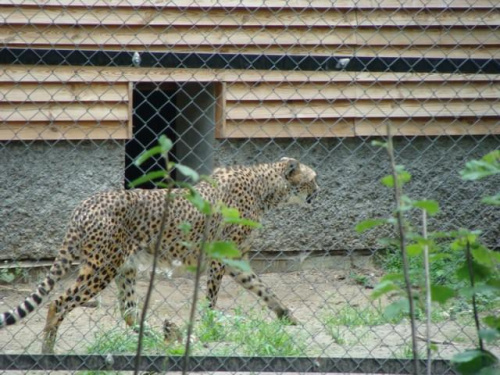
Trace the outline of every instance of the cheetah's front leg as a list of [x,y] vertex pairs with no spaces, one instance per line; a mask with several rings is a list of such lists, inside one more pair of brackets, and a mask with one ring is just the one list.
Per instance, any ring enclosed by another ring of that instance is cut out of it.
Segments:
[[214,309],[217,301],[222,279],[225,273],[225,265],[217,260],[210,260],[210,267],[208,273],[207,288],[207,292],[206,296],[208,303],[209,308]]
[[252,271],[248,272],[244,272],[234,268],[227,266],[230,275],[235,281],[246,289],[254,293],[266,303],[269,309],[271,309],[279,318],[288,321],[290,324],[295,325],[299,322],[291,315],[291,311],[283,305],[272,291],[272,290],[265,285],[258,275],[257,275]]

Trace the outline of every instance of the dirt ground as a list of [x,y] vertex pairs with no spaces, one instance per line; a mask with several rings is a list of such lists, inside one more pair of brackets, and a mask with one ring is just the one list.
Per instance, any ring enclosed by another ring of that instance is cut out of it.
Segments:
[[[361,309],[374,304],[369,297],[371,290],[349,276],[349,271],[329,270],[307,270],[288,273],[269,273],[261,275],[266,284],[270,286],[299,321],[299,325],[285,327],[291,334],[306,343],[305,355],[312,356],[364,358],[369,357],[383,358],[404,357],[409,346],[410,330],[407,320],[395,325],[389,324],[350,327],[346,326],[338,327],[338,333],[342,335],[342,341],[335,340],[325,327],[325,317],[330,316],[348,305]],[[124,324],[118,311],[114,285],[110,285],[97,300],[98,307],[79,307],[71,313],[60,328],[56,348],[56,353],[87,353],[87,348],[94,340],[96,334]],[[160,275],[152,299],[149,322],[151,326],[160,328],[164,318],[169,318],[179,326],[183,325],[188,318],[194,283],[191,277],[177,277],[170,279]],[[0,331],[0,352],[5,353],[40,353],[43,328],[47,311],[47,303],[41,308],[19,324]],[[473,328],[450,320],[432,325],[432,339],[437,348],[436,357],[448,358],[458,351],[472,347],[475,337]],[[250,308],[261,310],[262,305],[255,297],[232,281],[229,277],[225,277],[217,305],[218,309],[229,315],[234,314],[236,308],[239,314],[243,314]],[[36,282],[11,285],[0,285],[0,310],[6,310],[15,306],[33,290]],[[146,295],[147,281],[144,276],[138,283],[139,296]],[[68,278],[58,286],[51,296],[52,298],[72,281]],[[203,278],[200,299],[204,297],[206,279]],[[263,319],[274,320],[274,315],[265,313]],[[418,329],[422,337],[425,333],[425,327],[421,324]]]

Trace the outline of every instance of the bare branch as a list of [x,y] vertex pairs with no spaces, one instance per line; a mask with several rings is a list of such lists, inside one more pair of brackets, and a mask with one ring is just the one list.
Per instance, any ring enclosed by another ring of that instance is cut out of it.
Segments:
[[401,200],[402,192],[398,177],[395,160],[393,147],[393,143],[390,125],[387,123],[387,134],[388,140],[387,145],[394,182],[394,191],[396,203],[396,214],[398,225],[401,253],[402,257],[403,269],[405,283],[407,295],[409,302],[410,319],[411,323],[412,346],[414,366],[414,373],[419,375],[419,367],[418,352],[416,323],[415,312],[411,282],[409,275],[409,265],[406,248],[406,235],[404,225],[404,220],[401,208]]

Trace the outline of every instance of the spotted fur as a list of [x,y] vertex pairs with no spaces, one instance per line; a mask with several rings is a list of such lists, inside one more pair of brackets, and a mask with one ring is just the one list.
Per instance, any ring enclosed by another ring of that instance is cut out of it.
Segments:
[[[127,325],[134,326],[138,323],[135,286],[137,273],[137,260],[144,254],[151,254],[159,233],[160,223],[164,208],[165,191],[136,189],[99,193],[82,202],[74,211],[65,237],[57,257],[46,277],[28,297],[17,307],[0,315],[0,328],[16,323],[37,308],[75,261],[80,261],[79,273],[74,284],[50,304],[44,333],[43,352],[53,352],[58,329],[65,316],[72,310],[98,294],[114,280],[117,286],[121,312]],[[284,158],[277,162],[252,166],[240,166],[216,169],[212,175],[213,185],[203,181],[196,186],[202,197],[213,203],[221,203],[238,209],[242,217],[258,221],[266,211],[286,202],[308,201],[317,193],[316,173],[309,167],[293,159]],[[180,194],[171,203],[165,232],[161,240],[160,262],[167,265],[178,263],[195,265],[197,250],[185,246],[186,241],[198,244],[203,235],[206,217]],[[280,303],[275,295],[254,272],[246,272],[226,266],[212,258],[209,262],[207,297],[210,307],[215,307],[222,278],[226,270],[235,281],[261,298],[278,317],[294,321],[288,309]],[[208,229],[208,241],[218,237],[235,242],[244,253],[252,229],[244,226],[231,225],[221,226],[221,217],[212,217]],[[179,224],[189,222],[193,228],[188,234],[183,234]],[[172,330],[167,321],[168,332]]]

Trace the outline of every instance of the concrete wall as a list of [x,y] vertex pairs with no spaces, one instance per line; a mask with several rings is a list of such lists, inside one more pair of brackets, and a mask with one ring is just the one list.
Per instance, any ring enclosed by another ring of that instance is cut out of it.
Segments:
[[54,256],[59,249],[71,212],[81,200],[96,192],[122,186],[124,157],[124,149],[123,142],[92,142],[88,141],[73,143],[63,142],[35,142],[28,144],[17,142],[0,145],[0,259],[10,259],[23,258],[40,259]]
[[[264,227],[255,242],[255,248],[264,251],[343,250],[378,248],[376,238],[387,233],[379,231],[360,236],[353,229],[357,222],[366,218],[388,215],[393,206],[392,191],[379,185],[380,178],[389,172],[388,159],[384,151],[370,145],[370,141],[365,139],[326,139],[320,141],[304,140],[293,142],[286,140],[225,141],[217,143],[214,158],[214,165],[247,164],[277,160],[284,155],[300,159],[317,170],[322,191],[316,201],[303,207],[287,207],[280,209],[265,219]],[[0,146],[0,259],[28,258],[36,259],[52,257],[59,247],[71,212],[80,200],[96,192],[122,186],[124,155],[124,143],[112,142],[51,143],[35,142],[27,146],[14,142]],[[500,185],[498,177],[475,183],[461,181],[458,174],[467,159],[477,158],[498,147],[499,143],[494,137],[480,138],[450,138],[442,137],[437,140],[422,138],[397,141],[398,163],[404,164],[414,177],[406,192],[413,197],[438,199],[444,212],[431,223],[431,230],[456,228],[461,226],[484,230],[488,243],[500,248],[499,237],[500,210],[479,204],[479,197],[494,192]]]
[[[315,168],[318,173],[322,192],[312,204],[301,208],[289,207],[281,209],[266,219],[264,228],[256,242],[261,250],[299,251],[304,250],[336,250],[371,249],[380,248],[376,239],[388,234],[387,230],[375,230],[359,236],[354,229],[356,223],[366,218],[387,217],[393,208],[393,191],[380,185],[380,178],[390,173],[387,152],[371,145],[371,140],[350,138],[346,139],[303,140],[294,143],[287,140],[262,140],[221,142],[214,164],[234,164],[272,161],[282,156],[294,157]],[[479,203],[480,197],[499,190],[500,178],[491,178],[478,182],[466,182],[461,180],[458,173],[467,160],[480,157],[486,153],[499,147],[499,141],[494,137],[479,138],[465,137],[458,138],[442,137],[435,139],[420,137],[406,140],[396,138],[397,163],[405,165],[414,178],[406,189],[406,193],[415,199],[437,199],[442,207],[442,213],[430,222],[430,230],[443,230],[464,227],[483,230],[487,241],[492,246],[500,249],[500,209],[489,207]]]

